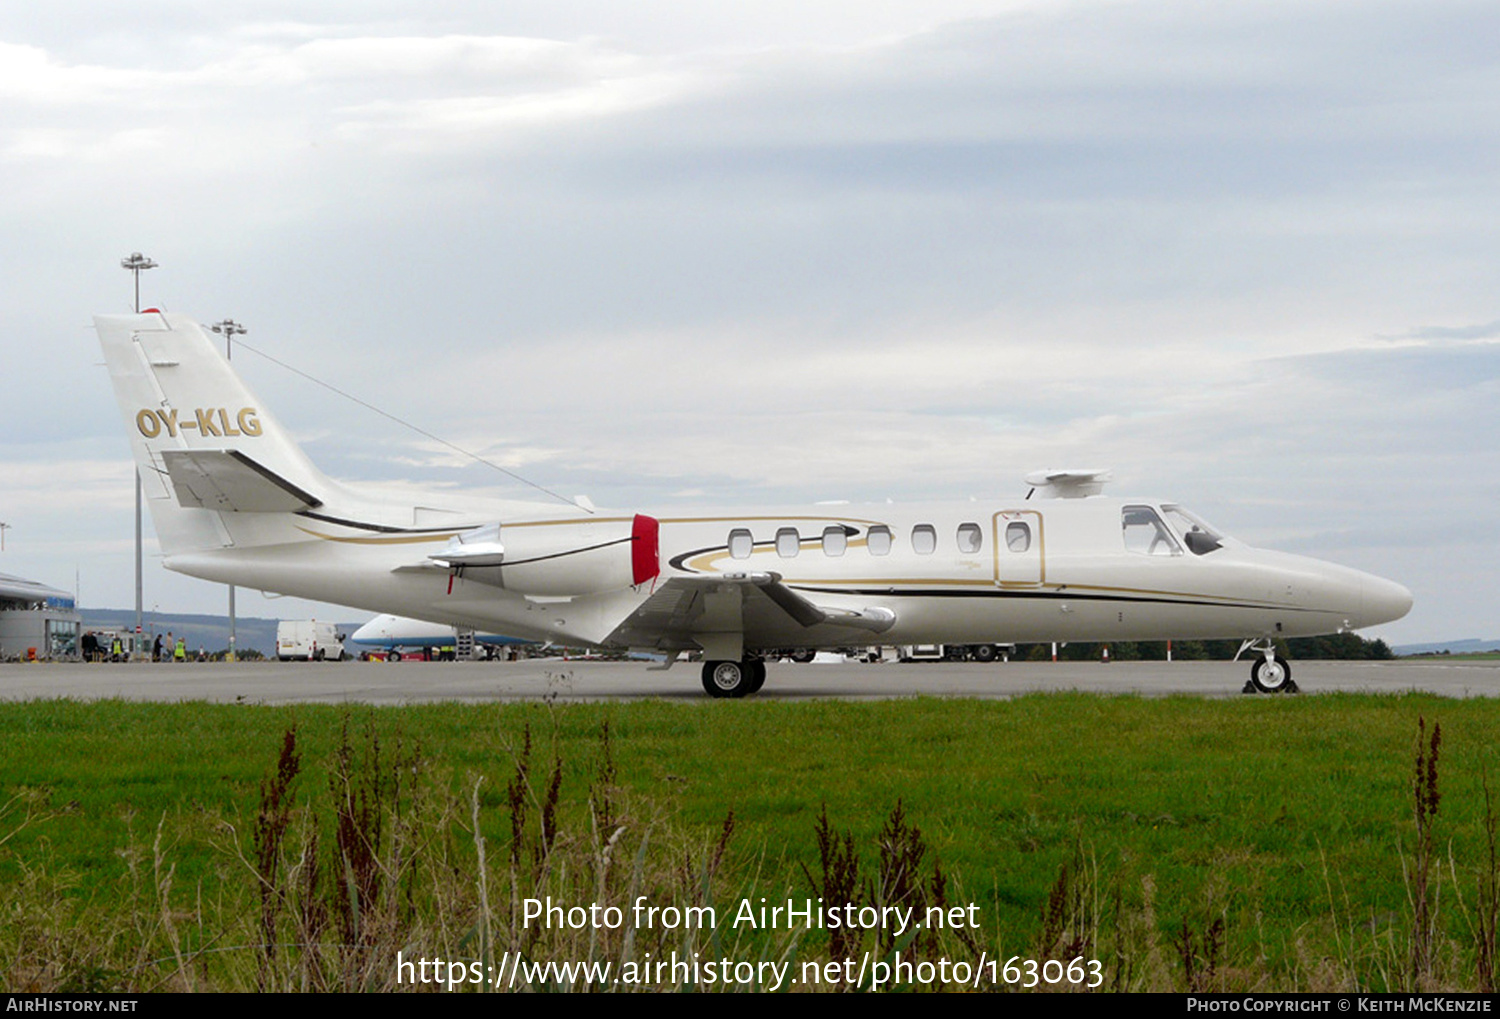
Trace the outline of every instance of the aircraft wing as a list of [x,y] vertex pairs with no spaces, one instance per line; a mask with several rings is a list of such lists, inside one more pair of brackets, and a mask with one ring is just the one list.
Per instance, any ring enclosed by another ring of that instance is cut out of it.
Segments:
[[179,449],[162,451],[161,456],[179,503],[182,507],[241,512],[288,512],[321,506],[321,501],[238,450]]
[[745,573],[708,577],[674,577],[663,584],[610,634],[609,643],[667,651],[705,649],[738,640],[747,649],[782,647],[827,646],[856,642],[889,628],[897,617],[888,609],[873,606],[859,611],[819,606],[785,584],[777,573]]

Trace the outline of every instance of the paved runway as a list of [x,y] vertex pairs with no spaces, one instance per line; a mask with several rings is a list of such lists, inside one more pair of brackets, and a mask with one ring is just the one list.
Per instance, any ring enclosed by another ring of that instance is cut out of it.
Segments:
[[[0,664],[0,699],[64,698],[267,703],[345,703],[396,704],[432,701],[578,700],[703,699],[699,665],[681,663],[668,672],[649,672],[645,664],[536,659],[522,662],[382,663],[94,664]],[[760,699],[944,697],[1006,698],[1027,693],[1075,690],[1106,694],[1238,696],[1248,676],[1248,663],[1205,662],[1055,663],[772,664]],[[1397,693],[1418,690],[1450,697],[1500,696],[1500,661],[1444,662],[1439,658],[1390,662],[1293,662],[1294,677],[1305,695],[1330,692]]]

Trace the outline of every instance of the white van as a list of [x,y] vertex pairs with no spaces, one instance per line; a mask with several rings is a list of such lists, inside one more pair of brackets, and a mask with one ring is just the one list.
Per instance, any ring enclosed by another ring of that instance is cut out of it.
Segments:
[[284,620],[279,622],[277,633],[277,656],[279,661],[302,660],[309,661],[340,660],[344,655],[344,634],[337,633],[334,623],[314,620]]

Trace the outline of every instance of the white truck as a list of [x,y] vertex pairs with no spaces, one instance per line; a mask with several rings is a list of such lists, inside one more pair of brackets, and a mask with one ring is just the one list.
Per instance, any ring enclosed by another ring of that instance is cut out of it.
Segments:
[[345,635],[337,632],[334,623],[315,620],[283,620],[278,623],[277,636],[277,658],[281,661],[301,660],[310,661],[341,660],[345,654],[343,643]]

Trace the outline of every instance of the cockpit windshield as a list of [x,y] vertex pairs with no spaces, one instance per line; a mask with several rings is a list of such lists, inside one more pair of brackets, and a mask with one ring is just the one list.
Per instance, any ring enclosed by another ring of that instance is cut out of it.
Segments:
[[1127,550],[1139,554],[1158,556],[1178,556],[1182,554],[1177,540],[1163,522],[1153,507],[1144,505],[1126,505],[1122,511],[1122,526],[1124,543]]
[[1222,547],[1227,536],[1181,506],[1164,503],[1161,508],[1164,515],[1171,526],[1181,537],[1185,545],[1196,555],[1205,555]]

